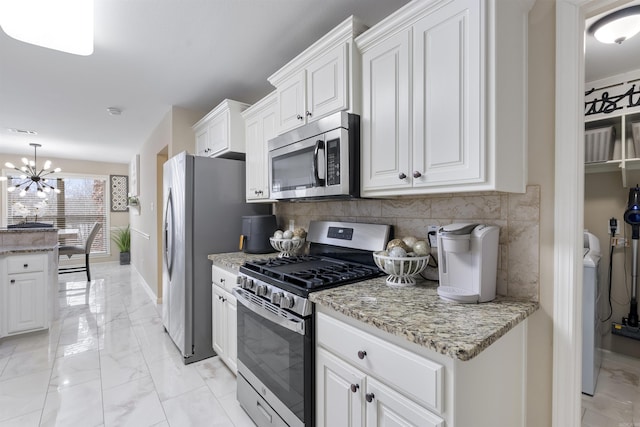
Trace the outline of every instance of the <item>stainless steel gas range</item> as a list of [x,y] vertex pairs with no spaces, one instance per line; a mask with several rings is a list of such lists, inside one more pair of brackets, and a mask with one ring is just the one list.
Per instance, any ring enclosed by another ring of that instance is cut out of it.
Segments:
[[295,257],[263,259],[246,263],[239,269],[238,286],[233,290],[238,302],[238,401],[258,426],[310,427],[314,425],[314,305],[308,299],[309,293],[356,282],[379,276],[381,272],[374,264],[372,252],[385,249],[392,231],[390,225],[319,221],[310,223],[307,239],[309,243],[309,254]]

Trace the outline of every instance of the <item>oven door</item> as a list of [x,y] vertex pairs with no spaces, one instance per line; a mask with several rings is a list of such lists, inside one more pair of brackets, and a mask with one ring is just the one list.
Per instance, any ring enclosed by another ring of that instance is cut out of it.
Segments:
[[[234,293],[237,297],[238,371],[254,389],[256,393],[268,403],[289,426],[297,425],[312,426],[313,415],[312,411],[313,391],[312,381],[313,375],[313,328],[312,317],[300,318],[287,312],[288,319],[281,316],[284,314],[280,308],[265,301],[260,301],[253,294],[234,289]],[[254,406],[254,400],[238,395],[240,401],[251,414],[251,408],[245,406]],[[259,420],[254,420],[260,426]]]

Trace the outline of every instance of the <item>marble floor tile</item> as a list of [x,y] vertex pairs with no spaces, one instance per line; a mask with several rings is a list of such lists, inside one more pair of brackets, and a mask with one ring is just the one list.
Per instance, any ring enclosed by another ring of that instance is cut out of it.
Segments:
[[0,377],[0,381],[42,371],[46,371],[50,372],[55,360],[54,355],[47,347],[25,352],[14,352],[10,357]]
[[135,427],[152,426],[162,422],[166,421],[163,409],[153,383],[151,377],[146,377],[128,382],[119,386],[104,390],[103,398],[104,400],[104,414],[106,427],[115,426],[130,426]]
[[99,380],[101,376],[99,355],[97,351],[90,351],[67,357],[57,358],[54,364],[49,386],[49,391],[57,390],[61,390],[62,388],[74,386],[88,381]]
[[203,425],[221,427],[234,427],[233,423],[217,400],[208,388],[204,386],[191,391],[177,396],[162,402],[170,426],[201,426]]
[[38,372],[3,381],[0,381],[0,421],[5,421],[16,417],[21,416],[42,408],[44,404],[51,371],[41,371]]
[[142,378],[150,375],[147,364],[141,351],[137,348],[117,353],[104,353],[100,355],[103,389],[107,389],[124,384],[133,380]]
[[237,391],[236,382],[236,378],[221,360],[219,357],[204,360],[196,363],[195,366],[199,373],[215,396],[218,398],[229,395],[235,396]]
[[41,414],[42,410],[37,410],[24,415],[4,421],[0,421],[0,427],[38,427],[40,422]]
[[235,427],[255,427],[255,425],[251,419],[247,414],[242,408],[237,400],[235,393],[231,393],[221,397],[216,397],[233,423]]
[[103,424],[103,410],[101,386],[100,380],[93,380],[81,384],[56,390],[51,390],[47,393],[41,421],[41,426],[71,426],[73,425],[91,427],[92,426],[99,426]]
[[194,366],[182,364],[180,361],[173,357],[169,357],[148,364],[149,370],[153,379],[161,401],[164,401],[171,398],[205,386],[206,384]]

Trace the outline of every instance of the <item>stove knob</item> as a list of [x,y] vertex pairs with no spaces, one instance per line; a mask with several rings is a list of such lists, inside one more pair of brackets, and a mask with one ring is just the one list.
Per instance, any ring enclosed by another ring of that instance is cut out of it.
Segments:
[[246,278],[246,280],[243,284],[245,289],[252,290],[254,289],[255,285],[253,279],[249,278]]
[[259,296],[266,296],[267,292],[268,289],[266,285],[262,285],[262,284],[256,286],[256,291],[255,293]]
[[242,287],[243,282],[247,281],[245,280],[247,279],[243,276],[237,276],[236,280],[236,284]]
[[281,302],[283,294],[282,292],[275,292],[271,294],[271,303],[276,304],[274,305],[279,305]]
[[281,308],[291,308],[295,305],[295,300],[293,296],[289,295],[283,295],[280,300],[280,304],[279,304]]

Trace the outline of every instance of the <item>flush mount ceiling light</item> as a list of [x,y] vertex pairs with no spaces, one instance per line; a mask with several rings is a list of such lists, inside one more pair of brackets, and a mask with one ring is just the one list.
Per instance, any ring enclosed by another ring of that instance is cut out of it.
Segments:
[[[19,168],[9,162],[5,163],[6,167],[14,169],[22,174],[18,177],[23,181],[15,185],[8,187],[7,191],[12,192],[16,190],[20,190],[19,196],[24,197],[32,186],[37,192],[37,196],[41,198],[45,198],[47,193],[50,193],[52,189],[56,193],[60,193],[60,190],[47,183],[45,177],[53,173],[58,173],[62,170],[59,168],[49,170],[51,163],[48,159],[39,171],[37,167],[37,149],[42,144],[32,143],[29,145],[34,147],[34,160],[30,161],[26,157],[22,158],[23,165]],[[0,177],[0,180],[7,180],[7,177]]]
[[107,110],[108,114],[114,116],[116,116],[121,115],[122,111],[122,110],[116,107],[108,107]]
[[589,27],[589,32],[599,41],[603,43],[615,43],[619,44],[632,37],[640,31],[640,6],[634,6],[618,10],[598,20]]
[[0,5],[0,26],[5,33],[11,37],[18,40],[43,47],[79,55],[89,55],[93,54],[94,7],[93,0],[1,0]]

